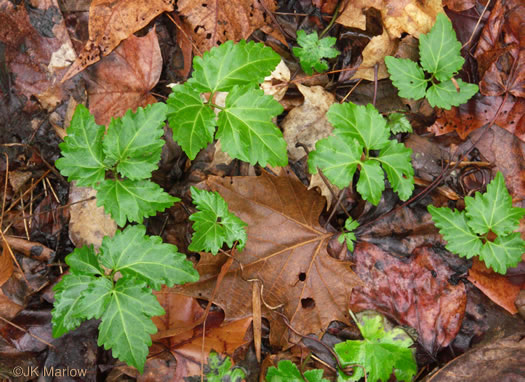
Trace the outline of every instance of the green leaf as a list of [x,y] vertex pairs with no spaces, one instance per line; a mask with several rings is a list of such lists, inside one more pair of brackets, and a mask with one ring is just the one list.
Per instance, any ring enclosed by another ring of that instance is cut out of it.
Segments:
[[516,232],[509,235],[503,236],[498,236],[493,242],[487,241],[483,246],[480,253],[480,257],[486,265],[501,274],[506,274],[508,267],[515,267],[522,260],[522,256],[525,251],[525,241],[521,240],[520,233]]
[[104,162],[104,158],[102,142],[102,137],[104,136],[105,128],[96,124],[94,117],[84,105],[79,104],[76,109],[71,121],[70,125],[67,129],[67,135],[59,146],[63,157],[56,160],[55,165],[60,171],[62,175],[67,176],[69,181],[77,180],[77,186],[93,186],[99,182],[104,180],[106,169]]
[[436,226],[440,229],[441,234],[447,242],[446,248],[451,252],[455,253],[463,257],[470,258],[480,253],[482,246],[482,242],[478,236],[472,231],[467,223],[467,220],[464,213],[444,207],[440,208],[429,205],[428,209]]
[[113,282],[109,279],[105,277],[100,277],[91,280],[87,287],[83,292],[77,310],[77,315],[80,317],[85,317],[86,319],[90,319],[94,318],[99,319],[106,310],[110,300],[112,298]]
[[461,69],[464,63],[464,59],[461,55],[461,43],[456,39],[456,34],[448,17],[445,14],[441,13],[437,15],[436,21],[430,32],[420,36],[419,48],[422,67],[428,72],[432,73],[437,80],[442,81],[448,81],[457,71]]
[[246,243],[247,238],[246,229],[247,224],[240,219],[228,210],[227,204],[218,192],[211,192],[193,187],[191,189],[193,203],[196,205],[198,212],[192,214],[189,219],[194,222],[192,226],[194,231],[189,249],[197,252],[204,251],[216,254],[225,243],[231,248],[236,241],[238,242],[237,249],[243,249]]
[[300,59],[300,63],[303,70],[306,74],[311,75],[313,74],[313,69],[318,72],[321,73],[328,69],[328,64],[323,58],[336,58],[340,53],[338,50],[332,47],[336,42],[336,38],[332,37],[323,38],[319,41],[317,31],[307,35],[304,30],[297,30],[297,43],[302,47],[293,47],[293,54]]
[[385,61],[390,77],[390,78],[394,85],[399,91],[399,96],[405,98],[413,99],[417,100],[423,98],[425,95],[428,84],[428,82],[422,69],[418,64],[408,59],[401,59],[390,56],[386,56]]
[[143,179],[151,177],[151,174],[158,166],[164,141],[162,137],[164,133],[163,129],[167,108],[164,103],[155,103],[144,108],[139,107],[134,114],[130,109],[120,118],[112,119],[108,127],[108,131],[103,143],[104,154],[106,155],[106,163],[112,165],[116,164],[116,169],[121,175],[130,179]]
[[342,243],[346,241],[347,247],[349,251],[353,251],[354,249],[354,243],[357,239],[355,234],[353,232],[359,225],[359,223],[355,220],[350,217],[348,217],[345,222],[345,226],[344,227],[347,232],[345,232],[341,235],[340,235],[338,239],[340,243]]
[[223,358],[219,356],[216,352],[210,352],[208,359],[208,364],[204,366],[205,378],[205,382],[222,382],[226,381],[231,382],[242,382],[246,375],[244,371],[241,368],[237,367],[232,368],[232,364],[231,360],[227,355]]
[[142,223],[144,218],[155,215],[158,211],[162,211],[181,199],[173,197],[161,189],[159,185],[150,181],[145,180],[135,181],[126,179],[124,180],[106,180],[102,182],[96,187],[97,192],[97,206],[104,206],[105,211],[109,213],[119,226],[124,226],[127,221]]
[[[378,315],[372,318],[363,317],[364,324],[358,326],[364,339],[363,341],[351,340],[336,344],[334,348],[343,366],[355,364],[363,366],[366,371],[368,381],[373,382],[380,380],[384,382],[388,381],[393,371],[399,380],[410,382],[417,371],[417,365],[414,359],[413,351],[409,348],[413,343],[402,329],[396,328],[390,331],[385,331],[381,316]],[[352,376],[345,375],[342,371],[339,371],[338,381],[358,381],[364,376],[363,368],[357,366]]]
[[400,113],[392,113],[388,115],[387,124],[387,128],[389,128],[392,134],[405,133],[413,133],[412,127],[409,121],[404,114]]
[[453,106],[458,106],[461,104],[465,103],[478,92],[478,85],[463,82],[460,78],[456,80],[459,87],[459,93],[451,79],[440,83],[434,83],[427,91],[426,95],[429,102],[432,107],[436,106],[442,108],[449,110]]
[[261,43],[249,42],[242,40],[238,43],[234,45],[233,41],[229,41],[204,53],[202,57],[196,56],[193,61],[193,70],[192,78],[188,80],[188,83],[199,92],[231,91],[236,84],[240,86],[261,83],[265,77],[270,75],[280,61],[280,56],[270,48],[265,46]]
[[150,318],[166,313],[145,283],[140,283],[133,279],[122,278],[117,281],[114,287],[109,293],[110,297],[102,315],[99,330],[98,345],[103,346],[106,350],[111,348],[113,356],[137,368],[142,374],[151,343],[151,334],[157,333],[157,328]]
[[267,371],[266,380],[268,382],[328,382],[328,380],[323,377],[323,371],[319,369],[309,370],[303,373],[305,378],[303,377],[295,364],[288,360],[280,360],[276,369],[274,366],[269,367]]
[[361,169],[358,183],[356,188],[363,198],[374,205],[378,205],[383,191],[385,189],[384,174],[379,162],[372,159],[361,163]]
[[225,108],[219,113],[218,126],[216,138],[221,140],[222,149],[232,157],[240,159],[254,165],[258,163],[263,167],[269,164],[273,166],[284,166],[288,163],[286,147],[286,143],[280,130],[273,123],[271,119],[282,113],[283,108],[272,96],[264,95],[263,91],[259,89],[234,87],[227,97]]
[[118,231],[113,237],[105,237],[100,248],[99,260],[105,267],[121,273],[123,277],[135,278],[145,282],[154,289],[159,290],[163,283],[170,287],[174,285],[197,281],[199,277],[191,262],[186,260],[186,256],[178,252],[176,246],[162,243],[162,239],[158,236],[147,236],[145,227],[141,225],[129,226],[122,231]]
[[392,140],[381,150],[377,158],[371,158],[380,162],[382,167],[385,171],[394,191],[398,194],[401,200],[405,201],[412,195],[414,188],[414,170],[411,163],[411,158],[412,150],[406,147],[402,144]]
[[330,108],[326,115],[327,119],[334,127],[334,134],[341,137],[345,136],[357,139],[358,142],[368,150],[382,149],[389,142],[389,131],[386,127],[386,122],[373,105],[369,104],[367,106],[357,105],[351,102],[342,104],[333,104]]
[[525,214],[525,208],[512,207],[512,199],[505,185],[504,177],[501,172],[498,172],[495,178],[491,181],[487,187],[487,191],[483,194],[476,192],[475,197],[465,197],[466,213],[468,220],[468,224],[473,231],[478,234],[485,234],[491,231],[498,235],[505,235],[511,233],[519,227],[519,221]]
[[350,183],[356,170],[357,165],[361,163],[360,159],[363,151],[362,147],[357,140],[347,135],[339,137],[332,136],[322,139],[316,142],[315,151],[310,152],[308,159],[309,173],[316,174],[318,168],[322,170],[324,175],[335,185],[340,188],[347,187]]
[[168,118],[169,124],[173,131],[173,138],[182,148],[191,160],[195,159],[198,152],[212,142],[216,126],[216,118],[215,114],[210,106],[204,104],[198,92],[192,88],[187,84],[174,86],[170,95],[167,101],[168,107]]
[[66,263],[70,266],[72,273],[79,275],[101,275],[105,273],[100,266],[92,244],[89,246],[85,246],[76,249],[65,258]]
[[61,336],[71,330],[75,329],[84,321],[84,317],[78,317],[79,310],[79,304],[81,300],[81,295],[88,285],[95,277],[88,275],[66,274],[62,279],[53,289],[56,292],[54,298],[55,298],[54,307],[52,311],[52,335],[56,338]]

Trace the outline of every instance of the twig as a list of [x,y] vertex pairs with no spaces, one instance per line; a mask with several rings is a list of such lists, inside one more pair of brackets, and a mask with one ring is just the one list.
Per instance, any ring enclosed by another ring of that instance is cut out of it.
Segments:
[[344,103],[346,100],[351,94],[355,89],[363,80],[363,78],[360,78],[358,81],[350,90],[340,102],[340,103]]
[[473,38],[474,34],[475,34],[478,27],[487,9],[491,2],[491,0],[488,0],[487,3],[484,8],[474,28],[468,41],[464,44],[463,43],[462,49],[466,47],[470,43]]
[[378,64],[377,62],[374,66],[374,88],[373,103],[374,108],[376,104],[377,91],[378,89]]
[[56,349],[56,347],[50,343],[39,337],[33,334],[27,330],[0,316],[0,320],[1,320],[10,325],[21,331],[22,331],[28,334],[37,340],[54,349]]

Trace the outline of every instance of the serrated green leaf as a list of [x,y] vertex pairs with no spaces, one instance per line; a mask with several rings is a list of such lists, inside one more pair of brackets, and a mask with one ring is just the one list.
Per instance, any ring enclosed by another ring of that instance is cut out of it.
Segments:
[[373,105],[369,104],[365,106],[350,103],[340,104],[336,103],[331,106],[326,115],[327,119],[334,127],[334,134],[340,137],[348,137],[357,139],[358,142],[368,150],[374,150],[383,148],[389,142],[389,131],[386,127],[386,122]]
[[218,126],[216,138],[221,140],[222,149],[232,157],[248,162],[253,165],[257,163],[264,167],[268,164],[275,166],[284,166],[288,163],[286,147],[286,143],[280,130],[273,123],[271,119],[282,113],[283,108],[272,96],[264,95],[263,91],[259,89],[234,87],[227,97],[225,108],[219,113]]
[[168,109],[168,122],[173,131],[173,138],[182,148],[191,160],[194,160],[199,151],[204,148],[213,141],[216,125],[216,116],[212,109],[209,105],[205,105],[200,97],[200,94],[187,84],[174,86],[170,95],[167,101]]
[[144,108],[138,107],[135,113],[129,110],[121,118],[113,118],[108,127],[108,131],[103,143],[104,154],[106,155],[106,163],[112,165],[116,164],[116,169],[121,175],[130,179],[143,179],[151,177],[151,174],[158,166],[164,141],[162,137],[164,133],[163,127],[166,116],[167,106],[163,103],[155,103]]
[[54,307],[52,311],[52,335],[56,338],[61,336],[69,331],[78,327],[85,319],[78,316],[79,310],[79,304],[81,300],[81,295],[88,285],[95,277],[88,275],[69,274],[64,276],[60,282],[52,289],[56,292],[54,298],[55,298]]
[[100,266],[96,255],[94,250],[93,245],[76,248],[73,252],[66,256],[65,261],[70,266],[72,274],[83,275],[102,275],[104,272]]
[[322,170],[324,175],[335,185],[340,188],[347,187],[350,183],[356,170],[357,165],[361,163],[360,159],[362,154],[363,149],[357,140],[347,135],[339,137],[332,136],[322,139],[316,142],[315,151],[310,152],[308,159],[309,173],[316,174],[318,168]]
[[162,239],[158,236],[147,236],[145,227],[141,225],[129,226],[122,231],[118,231],[113,237],[105,237],[100,248],[99,261],[106,267],[119,272],[125,277],[134,278],[145,282],[154,289],[159,290],[163,283],[170,287],[174,285],[197,281],[199,277],[191,262],[186,260],[186,256],[178,252],[176,246],[162,243]]
[[266,381],[269,382],[328,382],[328,380],[323,377],[323,371],[319,369],[309,370],[304,372],[304,378],[295,364],[288,360],[280,360],[277,367],[272,366],[267,370]]
[[354,249],[354,243],[357,239],[355,234],[353,232],[359,225],[359,223],[355,220],[350,217],[348,217],[345,222],[345,226],[344,227],[347,232],[344,232],[338,239],[340,243],[342,243],[346,241],[347,247],[349,251],[353,251]]
[[478,234],[485,234],[491,231],[498,235],[505,235],[511,233],[519,227],[519,221],[525,214],[525,209],[512,206],[512,199],[505,185],[505,181],[501,172],[498,172],[495,178],[488,184],[486,193],[482,194],[476,191],[475,197],[465,197],[465,209],[468,224],[473,231]]
[[392,82],[399,92],[398,93],[400,97],[418,100],[424,97],[428,86],[428,82],[422,69],[418,64],[408,59],[401,59],[390,56],[385,57],[385,62]]
[[98,345],[103,346],[106,350],[111,348],[113,356],[137,368],[142,374],[151,343],[151,334],[157,333],[157,328],[150,318],[166,313],[145,283],[141,283],[136,280],[123,278],[118,280],[111,292],[106,309],[102,315],[99,330]]
[[202,57],[196,56],[193,61],[193,71],[192,78],[187,81],[191,86],[200,92],[231,91],[235,85],[241,86],[261,83],[265,77],[270,75],[280,61],[280,56],[270,48],[263,45],[262,43],[248,42],[242,40],[235,45],[232,41],[228,41],[218,47],[214,47],[209,51],[204,53]]
[[196,205],[198,212],[192,214],[189,219],[194,222],[192,226],[194,231],[191,242],[188,249],[195,252],[204,251],[216,254],[225,243],[231,248],[236,241],[238,242],[237,248],[242,250],[246,244],[247,236],[245,227],[248,225],[228,210],[227,204],[218,192],[211,192],[193,187],[191,189],[193,203]]
[[413,343],[400,328],[396,328],[391,331],[385,331],[381,316],[378,315],[371,318],[363,317],[364,324],[357,323],[365,340],[361,341],[351,340],[342,343],[336,344],[334,348],[343,366],[357,364],[364,367],[355,367],[353,375],[349,376],[339,370],[338,381],[356,381],[360,379],[364,376],[363,368],[366,370],[368,381],[373,382],[380,380],[384,382],[388,381],[393,371],[399,380],[406,381],[411,381],[417,370],[417,365],[414,359],[413,351],[409,348]]
[[479,237],[469,228],[465,214],[456,210],[452,211],[451,209],[445,207],[439,208],[429,205],[428,210],[435,224],[440,230],[441,234],[447,242],[446,249],[463,257],[470,258],[480,253],[483,244]]
[[162,190],[159,185],[150,181],[144,180],[137,181],[125,179],[126,180],[105,180],[95,187],[97,191],[97,206],[103,206],[105,211],[109,213],[119,226],[124,226],[126,221],[142,223],[144,218],[155,215],[158,211],[162,211],[181,199],[172,196]]
[[420,35],[419,47],[421,64],[426,71],[432,73],[437,80],[442,81],[448,81],[457,71],[461,69],[464,63],[464,59],[461,55],[461,43],[456,39],[456,34],[448,17],[445,14],[441,13],[436,16],[436,22],[429,33]]
[[245,372],[241,368],[237,367],[232,368],[232,364],[231,360],[227,355],[223,358],[216,353],[215,352],[211,352],[208,358],[208,364],[204,366],[205,378],[205,382],[222,382],[226,381],[231,382],[241,382],[246,376]]
[[525,241],[521,240],[520,233],[516,232],[509,235],[503,236],[498,236],[493,242],[487,241],[483,246],[480,253],[480,257],[486,265],[501,274],[506,274],[507,268],[516,266],[522,260],[522,256],[525,251]]
[[384,174],[379,162],[372,159],[361,163],[361,168],[358,182],[356,188],[363,198],[374,205],[377,205],[381,199],[381,195],[385,188]]
[[427,91],[426,96],[431,106],[435,108],[435,106],[449,110],[453,106],[458,106],[461,104],[465,103],[478,92],[478,85],[463,82],[460,78],[456,80],[460,90],[459,93],[451,80],[439,83],[434,83]]
[[412,150],[406,147],[402,144],[392,140],[381,150],[377,158],[371,158],[380,162],[382,167],[385,171],[394,191],[398,194],[401,200],[405,201],[412,195],[414,188],[414,170],[411,163],[411,158]]
[[90,281],[86,288],[82,293],[81,299],[78,305],[77,311],[77,315],[81,317],[85,317],[86,319],[90,319],[94,318],[99,319],[105,311],[112,297],[113,283],[112,281],[105,277],[100,277]]
[[79,104],[76,109],[71,121],[70,125],[67,129],[67,135],[59,146],[61,150],[62,157],[55,161],[55,165],[60,171],[62,175],[67,176],[69,181],[77,180],[77,186],[86,186],[91,187],[99,182],[104,180],[106,169],[104,162],[104,158],[102,142],[102,137],[104,136],[105,128],[96,124],[94,117],[84,105]]
[[300,59],[300,63],[303,70],[306,74],[311,75],[313,74],[313,69],[318,72],[321,73],[328,69],[328,65],[324,58],[336,58],[340,53],[338,50],[332,47],[336,42],[336,38],[332,37],[323,38],[319,41],[317,31],[307,35],[304,30],[297,30],[297,43],[302,47],[293,47],[293,54]]
[[404,114],[400,113],[392,113],[388,115],[387,122],[387,128],[389,128],[392,134],[405,133],[412,133],[412,127],[409,121]]

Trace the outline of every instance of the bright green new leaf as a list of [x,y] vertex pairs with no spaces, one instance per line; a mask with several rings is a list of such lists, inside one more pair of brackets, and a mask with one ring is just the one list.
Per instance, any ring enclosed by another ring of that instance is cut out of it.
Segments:
[[399,91],[399,97],[408,98],[417,100],[423,98],[425,95],[428,84],[428,82],[422,69],[418,64],[408,59],[401,59],[390,56],[385,57],[385,61],[391,80]]
[[456,34],[448,17],[444,13],[438,14],[434,25],[429,33],[421,35],[419,45],[421,64],[426,71],[433,74],[436,79],[440,81],[448,81],[457,71],[461,69],[464,63],[464,59],[461,55],[461,43],[456,39]]
[[234,45],[233,41],[228,41],[218,47],[214,47],[209,51],[204,53],[202,57],[195,56],[193,62],[193,69],[192,77],[187,82],[199,92],[231,91],[236,84],[240,86],[261,83],[265,77],[270,75],[280,61],[280,56],[270,48],[263,45],[262,43],[248,42],[242,40]]
[[444,207],[440,208],[429,205],[428,209],[436,226],[440,229],[441,234],[447,242],[446,248],[451,252],[455,253],[463,257],[470,258],[480,253],[483,244],[479,237],[473,233],[467,223],[467,220],[464,213]]
[[145,227],[141,225],[129,226],[124,231],[119,231],[112,237],[105,237],[100,248],[99,260],[101,264],[115,272],[120,272],[124,277],[135,278],[145,282],[154,289],[159,290],[163,283],[170,287],[176,283],[180,284],[188,282],[194,282],[198,280],[198,274],[190,261],[186,260],[186,256],[178,252],[176,246],[162,243],[162,239],[158,236],[147,236]]
[[499,236],[492,242],[488,240],[483,246],[480,253],[480,257],[484,262],[488,268],[492,268],[497,272],[501,274],[506,274],[508,267],[515,267],[522,260],[522,256],[525,251],[525,241],[520,238],[520,233],[516,232],[509,235]]
[[459,93],[452,80],[439,83],[435,83],[428,89],[426,94],[428,101],[433,108],[435,106],[449,110],[453,106],[459,106],[459,105],[467,102],[471,97],[477,93],[479,89],[477,85],[463,82],[460,78],[456,80],[459,87]]
[[191,160],[194,160],[199,151],[204,148],[213,141],[216,125],[216,118],[215,114],[210,106],[204,104],[198,92],[191,88],[187,83],[183,85],[178,85],[172,88],[172,92],[167,100],[168,110],[168,118],[169,124],[173,131],[173,138],[182,148]]
[[381,195],[385,188],[384,175],[383,171],[379,163],[373,159],[361,163],[361,169],[359,179],[356,186],[357,191],[361,194],[364,199],[377,206],[381,199]]
[[383,148],[389,142],[389,131],[386,127],[386,121],[372,104],[364,106],[351,103],[333,104],[328,111],[326,115],[327,119],[334,127],[334,134],[341,137],[346,136],[357,139],[358,142],[368,150],[374,150]]
[[412,127],[409,121],[404,114],[400,113],[392,113],[388,115],[387,122],[387,128],[389,128],[392,134],[405,133],[412,133]]
[[190,216],[189,219],[194,222],[192,226],[194,231],[189,249],[196,252],[203,251],[209,252],[216,254],[225,243],[231,248],[235,242],[238,242],[237,249],[243,249],[246,243],[247,238],[246,229],[244,228],[248,225],[228,210],[227,204],[219,193],[202,190],[192,187],[191,190],[193,202],[196,206],[198,211]]
[[[373,382],[380,380],[384,382],[388,381],[394,371],[397,380],[406,381],[411,381],[418,369],[411,349],[412,341],[401,328],[396,328],[385,332],[383,319],[380,315],[370,318],[363,316],[363,324],[357,323],[364,340],[350,340],[336,344],[334,348],[343,366],[355,364],[363,366],[366,371],[368,381]],[[357,366],[352,376],[348,376],[339,370],[338,381],[359,381],[364,375],[363,368]]]
[[85,320],[77,316],[82,292],[87,288],[89,283],[94,280],[94,276],[86,275],[69,274],[64,276],[60,282],[52,289],[56,292],[55,297],[54,307],[52,311],[52,333],[55,338],[59,337],[71,330],[76,328]]
[[108,131],[103,143],[104,153],[106,157],[106,164],[112,165],[116,164],[116,169],[121,175],[130,179],[143,179],[151,177],[151,174],[158,166],[164,141],[162,137],[164,133],[163,127],[166,117],[167,106],[163,103],[155,103],[144,108],[140,107],[133,113],[130,109],[120,118],[112,119],[108,127]]
[[363,149],[356,139],[347,135],[342,137],[334,136],[330,136],[316,142],[315,151],[310,152],[308,159],[309,173],[316,174],[318,168],[322,170],[324,175],[335,185],[340,188],[347,187],[350,183],[357,168],[361,161],[360,161]]
[[350,217],[348,217],[345,222],[345,226],[344,227],[346,232],[339,236],[338,240],[341,244],[342,243],[346,241],[347,247],[349,251],[353,251],[354,249],[354,243],[357,239],[355,233],[353,232],[359,225],[359,223],[355,220]]
[[380,162],[382,167],[386,173],[394,191],[398,194],[401,200],[406,200],[412,195],[414,188],[414,170],[411,163],[411,158],[412,150],[397,142],[398,141],[391,140],[380,152],[376,158],[371,158]]
[[109,278],[103,277],[92,279],[92,280],[82,294],[81,299],[76,310],[76,317],[88,319],[96,318],[100,318],[106,309],[112,296],[113,283]]
[[271,96],[265,95],[261,89],[234,87],[227,97],[225,107],[219,114],[216,138],[221,140],[222,149],[232,157],[240,159],[254,165],[258,163],[263,167],[269,164],[273,166],[284,166],[288,163],[286,147],[286,143],[280,130],[273,123],[271,119],[282,113],[283,107]]
[[64,176],[67,176],[69,181],[77,180],[77,186],[93,186],[99,182],[104,180],[106,169],[104,162],[104,158],[102,142],[102,137],[104,136],[105,128],[96,124],[94,117],[85,106],[80,104],[78,105],[72,118],[70,126],[67,129],[67,135],[64,139],[64,142],[59,145],[62,155],[55,163],[56,166]]
[[232,368],[232,364],[231,360],[227,355],[223,358],[215,352],[210,352],[208,359],[208,364],[204,366],[205,382],[222,382],[226,381],[231,382],[242,382],[246,376],[245,372],[241,368],[237,367]]
[[328,65],[324,58],[335,58],[341,53],[332,46],[336,43],[336,38],[332,37],[326,37],[319,40],[317,31],[307,35],[304,30],[297,30],[297,42],[301,47],[293,47],[293,54],[300,59],[300,63],[303,70],[307,75],[312,75],[314,70],[321,73],[328,69]]
[[490,231],[498,235],[505,235],[511,233],[519,227],[519,221],[525,214],[525,208],[512,207],[512,199],[505,185],[505,181],[501,172],[498,172],[495,178],[488,184],[486,193],[482,194],[476,191],[475,197],[465,197],[465,210],[469,225],[475,233],[484,235]]
[[135,181],[126,179],[124,180],[105,180],[95,187],[97,191],[97,206],[104,206],[105,211],[109,213],[119,226],[124,226],[126,221],[142,223],[144,218],[155,215],[158,211],[162,211],[181,199],[172,196],[162,190],[160,186],[150,181],[146,180]]
[[100,266],[94,250],[93,245],[88,246],[84,246],[81,248],[77,248],[70,254],[66,258],[66,263],[70,266],[72,273],[80,275],[82,274],[87,275],[102,275],[104,272]]
[[304,378],[295,364],[289,360],[280,360],[277,367],[272,366],[267,370],[266,381],[269,382],[328,382],[328,380],[323,377],[323,370],[319,369],[309,370],[304,372]]

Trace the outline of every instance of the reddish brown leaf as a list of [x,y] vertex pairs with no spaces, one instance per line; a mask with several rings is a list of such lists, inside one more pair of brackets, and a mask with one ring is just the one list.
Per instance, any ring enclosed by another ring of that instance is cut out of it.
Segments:
[[146,36],[142,37],[131,36],[126,40],[112,53],[106,57],[100,62],[85,72],[84,77],[88,83],[89,109],[94,114],[97,123],[105,125],[114,117],[123,116],[128,109],[134,110],[138,107],[157,102],[149,92],[159,80],[162,67],[162,58],[155,29],[152,29]]
[[200,1],[188,0],[178,0],[177,5],[179,14],[185,17],[193,33],[193,38],[201,53],[208,50],[217,44],[230,40],[237,41],[241,39],[246,39],[257,29],[268,23],[268,17],[265,13],[265,8],[269,11],[276,11],[275,0],[239,0],[234,2],[227,0],[204,0]]
[[10,254],[7,241],[0,239],[2,242],[2,249],[0,253],[0,286],[2,286],[11,276],[13,272],[13,260]]
[[168,12],[173,10],[173,0],[150,0],[146,1],[134,0],[93,0],[90,5],[89,18],[89,39],[85,45],[83,50],[79,55],[64,77],[63,81],[72,77],[99,60],[103,56],[109,55],[121,42],[129,37],[135,32],[143,28],[153,19],[163,12]]
[[464,11],[472,8],[476,5],[476,1],[474,0],[444,0],[443,5],[447,7],[447,8],[455,11],[458,12]]
[[378,311],[396,320],[401,324],[410,326],[418,330],[420,343],[431,353],[435,353],[441,348],[448,345],[456,336],[460,329],[466,306],[466,292],[463,284],[452,285],[449,281],[449,277],[454,273],[436,252],[430,248],[424,247],[417,248],[413,253],[411,259],[404,261],[389,254],[373,244],[364,242],[357,245],[354,254],[356,265],[355,272],[365,283],[365,287],[356,287],[352,293],[351,300],[351,308],[356,311],[371,309]]
[[[262,295],[262,315],[270,320],[270,342],[275,345],[288,346],[288,336],[292,337],[294,341],[300,338],[289,332],[281,317],[272,312],[266,304],[273,306],[283,305],[282,310],[294,328],[304,334],[312,333],[316,335],[323,333],[331,321],[350,322],[347,311],[350,294],[353,287],[361,283],[350,268],[350,263],[336,260],[328,255],[327,243],[333,234],[320,227],[318,220],[324,206],[324,198],[314,191],[308,191],[304,185],[294,178],[284,176],[276,177],[265,174],[259,177],[208,178],[208,184],[211,189],[218,191],[227,202],[231,211],[248,224],[248,239],[246,248],[234,256],[242,265],[242,272],[238,262],[234,262],[221,284],[220,292],[213,302],[222,307],[226,315],[226,322],[250,316],[252,312],[252,298],[250,279],[260,279],[264,287]],[[226,261],[226,256],[206,254],[201,257],[197,268],[200,274],[200,282],[176,288],[181,293],[208,299],[213,291],[220,266]]]

